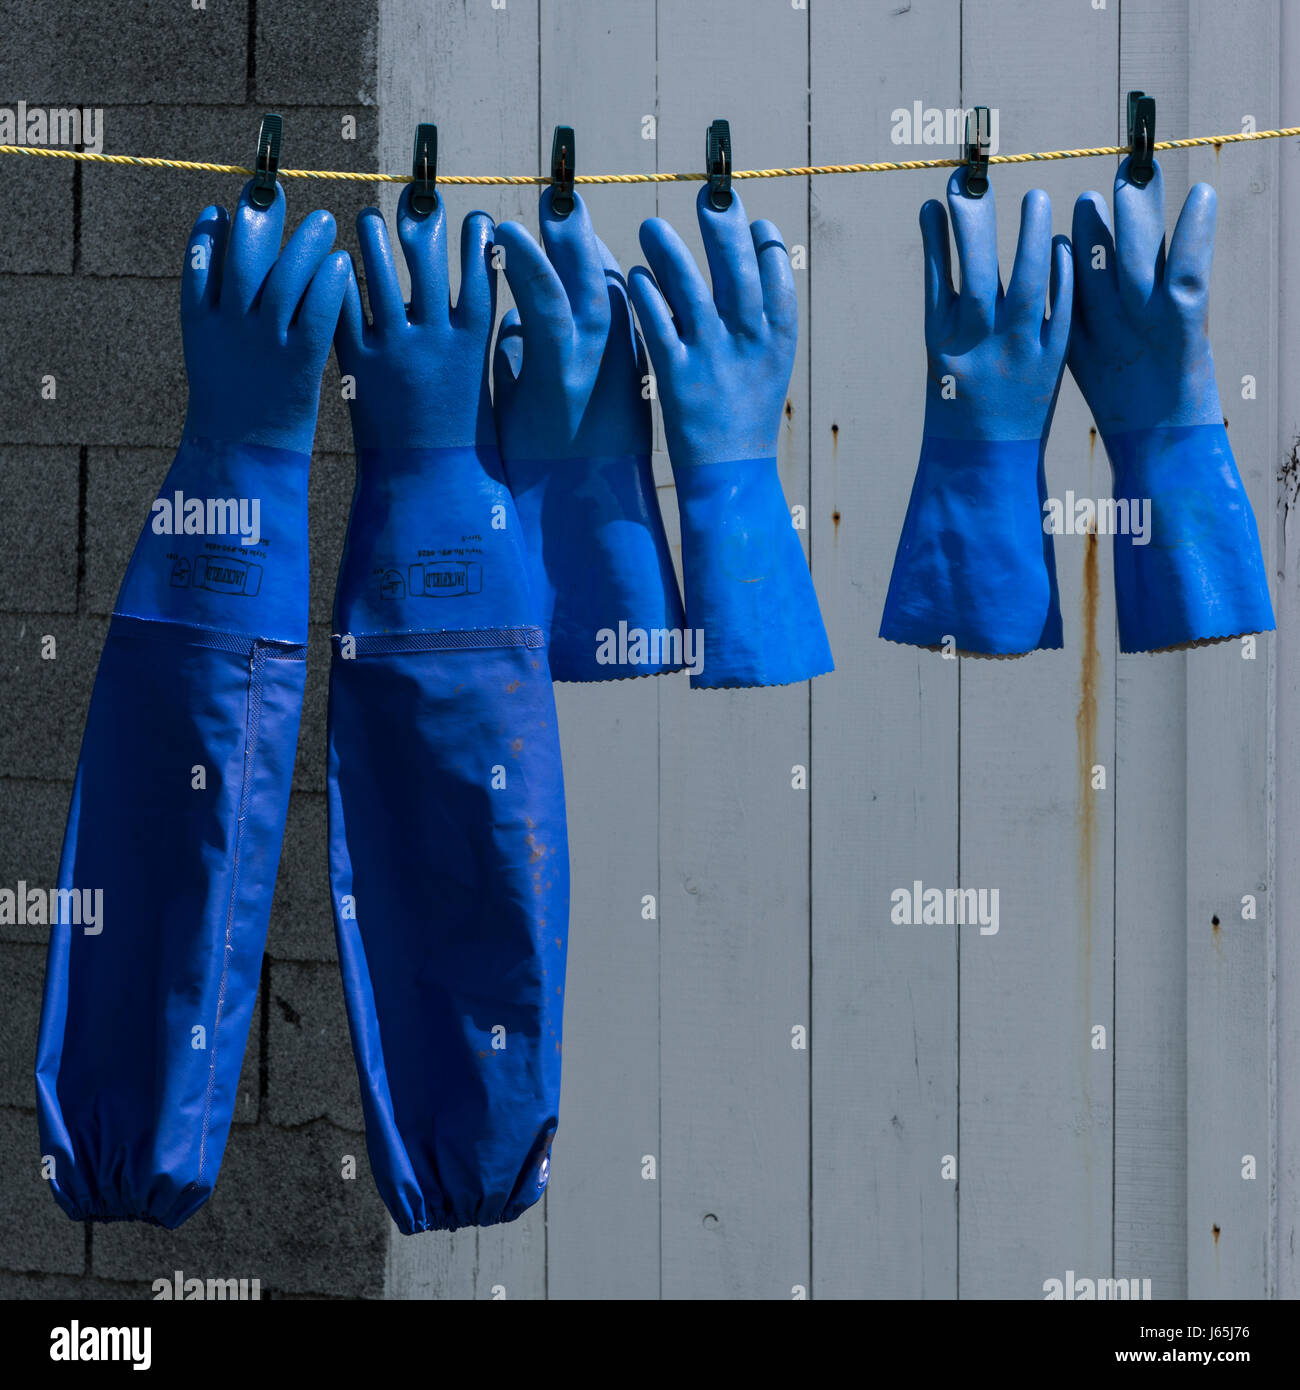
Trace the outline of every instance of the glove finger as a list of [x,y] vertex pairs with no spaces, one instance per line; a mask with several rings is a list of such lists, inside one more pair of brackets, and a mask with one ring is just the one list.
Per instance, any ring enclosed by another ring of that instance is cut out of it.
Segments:
[[512,308],[504,314],[498,331],[494,356],[498,378],[503,370],[512,381],[517,379],[522,369],[524,352],[521,320],[517,309]]
[[354,264],[348,257],[348,276],[335,333],[335,343],[341,370],[347,372],[355,361],[363,345],[366,324],[361,301],[360,288],[356,277]]
[[362,256],[372,323],[375,330],[382,333],[405,325],[407,321],[405,305],[387,231],[382,214],[376,207],[362,209],[357,218],[357,230]]
[[465,216],[461,229],[460,252],[461,277],[459,293],[453,319],[460,326],[481,335],[485,342],[489,340],[496,309],[497,275],[493,260],[495,225],[493,219],[485,212],[474,210]]
[[251,179],[242,192],[232,220],[222,272],[221,308],[228,314],[242,316],[252,307],[278,255],[285,223],[286,205],[283,191],[277,184],[274,204],[267,210],[256,209],[248,200],[252,184]]
[[1114,188],[1116,268],[1119,293],[1125,303],[1137,307],[1147,303],[1160,280],[1164,257],[1165,205],[1162,174],[1157,161],[1153,177],[1145,187],[1139,187],[1127,178],[1131,157],[1125,157],[1117,171]]
[[522,329],[518,312],[512,308],[503,317],[497,336],[493,359],[494,406],[499,418],[510,409],[522,367],[524,355]]
[[1217,195],[1211,186],[1203,182],[1194,185],[1187,195],[1170,242],[1164,282],[1176,296],[1183,298],[1208,295],[1214,248],[1217,207]]
[[697,199],[697,213],[713,288],[712,298],[722,321],[734,331],[743,327],[754,329],[761,321],[764,307],[754,239],[740,196],[733,191],[730,206],[721,212],[710,205],[707,186],[702,186]]
[[181,305],[182,321],[211,312],[219,301],[222,265],[229,229],[229,217],[225,209],[217,206],[207,206],[199,215],[190,234],[183,269],[181,291]]
[[412,323],[447,322],[450,316],[449,287],[446,247],[446,220],[444,199],[439,195],[434,210],[423,217],[411,209],[412,186],[408,186],[402,193],[397,209],[397,230],[410,278],[411,292],[408,321]]
[[1052,239],[1050,255],[1050,280],[1048,292],[1050,315],[1043,323],[1040,340],[1045,350],[1058,362],[1063,361],[1068,348],[1073,308],[1074,261],[1070,239],[1062,234]]
[[[694,258],[673,227],[663,219],[651,218],[643,222],[640,229],[640,243],[654,277],[655,290],[670,310],[675,327],[673,336],[683,341],[691,341],[709,320],[716,316],[712,296]],[[640,288],[636,278],[629,285],[634,290],[633,303],[648,339],[649,331],[646,319],[641,314],[641,300],[634,291]]]
[[781,335],[798,334],[798,301],[789,255],[776,225],[767,219],[756,219],[750,229],[757,261],[762,310],[769,324]]
[[682,350],[682,342],[670,308],[660,291],[650,271],[644,267],[634,266],[629,275],[628,286],[629,296],[637,316],[653,368],[658,375],[666,372],[669,365]]
[[921,207],[919,219],[923,245],[925,308],[925,330],[928,339],[938,332],[951,314],[956,297],[952,282],[951,245],[947,212],[942,202],[931,198]]
[[955,171],[948,183],[947,196],[957,250],[961,279],[958,308],[986,331],[994,325],[999,289],[995,206],[992,186],[978,199],[965,192],[965,168]]
[[573,211],[563,218],[552,210],[552,188],[546,188],[541,195],[539,207],[540,229],[545,250],[564,288],[575,325],[596,332],[605,332],[608,327],[609,302],[605,275],[597,239],[586,207],[581,197],[575,194]]
[[306,216],[295,230],[267,277],[260,305],[260,312],[275,328],[279,336],[283,338],[313,278],[333,245],[336,228],[333,216],[327,210],[316,210]]
[[495,244],[504,254],[504,272],[519,311],[526,352],[546,357],[568,349],[573,336],[573,320],[566,292],[555,269],[540,246],[522,226],[513,222],[504,222],[495,228]]
[[1106,298],[1117,295],[1116,254],[1108,207],[1104,198],[1097,192],[1089,191],[1079,196],[1074,206],[1071,238],[1073,250],[1074,306],[1073,321],[1076,328],[1081,328],[1098,315]]
[[621,351],[625,353],[629,362],[634,364],[639,355],[640,346],[628,293],[628,285],[616,258],[599,237],[594,237],[595,245],[603,276],[609,325],[606,352]]
[[1037,330],[1042,326],[1050,277],[1053,272],[1053,241],[1051,231],[1052,216],[1050,199],[1044,190],[1034,189],[1026,193],[1022,202],[1019,234],[1016,254],[1004,304],[1004,316]]
[[322,363],[335,334],[349,286],[355,286],[351,258],[346,251],[340,250],[327,256],[313,277],[303,298],[293,329],[313,350],[320,350]]

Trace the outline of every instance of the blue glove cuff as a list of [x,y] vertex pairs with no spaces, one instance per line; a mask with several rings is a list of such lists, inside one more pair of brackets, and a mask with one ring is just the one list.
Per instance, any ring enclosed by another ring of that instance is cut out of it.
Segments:
[[356,484],[334,607],[336,630],[344,634],[376,634],[526,626],[536,623],[536,609],[527,584],[521,527],[495,446],[476,446],[434,449],[365,448],[359,453]]
[[833,661],[807,562],[792,524],[773,456],[711,463],[676,464],[674,469],[680,514],[688,632],[696,656],[690,681],[694,688],[745,687],[790,684],[833,670]]
[[1063,646],[1052,536],[1044,532],[1042,504],[1046,497],[1042,440],[961,440],[924,436],[918,468],[895,559],[879,635],[891,641],[929,647],[953,641],[958,651],[989,655],[1008,655]]
[[597,458],[511,459],[506,468],[525,537],[530,582],[549,641],[550,676],[556,681],[599,681],[681,670],[684,619],[668,546],[657,504],[649,455],[623,455]]
[[114,609],[117,614],[299,644],[307,639],[308,601],[307,485],[310,455],[264,446],[228,443],[185,436],[134,551]]
[[1121,651],[1152,651],[1192,642],[1274,630],[1274,621],[1255,517],[1237,471],[1224,426],[1216,423],[1125,432],[1106,436],[1105,443],[1113,467],[1115,500],[1127,503],[1127,517],[1119,510],[1120,533],[1114,537],[1114,568]]

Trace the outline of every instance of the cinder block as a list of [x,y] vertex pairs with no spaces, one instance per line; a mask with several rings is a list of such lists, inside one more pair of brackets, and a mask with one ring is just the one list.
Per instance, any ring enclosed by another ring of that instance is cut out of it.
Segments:
[[0,1109],[0,1169],[6,1177],[0,1185],[0,1229],[4,1234],[2,1260],[9,1270],[33,1273],[83,1274],[85,1264],[85,1227],[69,1219],[56,1204],[45,1181],[40,1175],[40,1145],[35,1112]]
[[45,968],[45,949],[39,945],[7,942],[0,944],[0,976],[5,982],[5,1002],[0,1011],[0,1106],[33,1107],[35,1103],[34,1073],[38,1024]]
[[79,451],[72,448],[37,448],[0,445],[0,502],[4,515],[3,542],[0,546],[0,607],[10,612],[76,613],[77,603],[79,479]]
[[[0,299],[0,377],[6,388],[0,395],[0,437],[17,444],[65,444],[106,443],[148,445],[172,444],[179,438],[186,401],[179,323],[177,281],[71,279],[17,276],[6,279]],[[47,378],[53,378],[55,399],[43,399]]]
[[341,1128],[360,1132],[364,1125],[338,970],[335,965],[272,962],[269,998],[269,1074],[265,1117],[273,1124],[294,1127],[323,1117]]
[[248,0],[228,0],[199,9],[169,0],[135,0],[131,5],[93,6],[51,3],[47,0],[9,0],[5,7],[5,100],[60,106],[102,106],[113,103],[195,102],[202,103],[242,102],[247,97]]
[[[111,444],[174,449],[181,436],[188,397],[179,324],[179,280],[8,277],[0,294],[0,378],[8,387],[0,396],[0,437],[17,444]],[[347,408],[338,390],[338,372],[331,354],[323,373],[329,385],[322,399],[315,444],[323,452],[351,453],[352,443]],[[42,398],[53,379],[54,399]]]
[[88,612],[108,616],[112,611],[138,537],[150,516],[150,507],[162,485],[175,454],[169,449],[91,448],[87,452],[87,481],[83,599]]
[[[328,876],[327,813],[326,798],[318,793],[295,792],[291,798],[275,893],[267,953],[276,960],[336,961],[337,957]],[[323,731],[309,731],[314,736],[323,736]]]
[[[309,527],[311,558],[311,585],[310,616],[313,623],[331,624],[337,575],[347,529],[355,476],[353,453],[316,453],[313,458],[309,489]],[[332,363],[326,370],[327,387],[333,372]]]
[[[107,631],[105,620],[52,615],[26,618],[0,614],[0,701],[7,715],[0,722],[0,769],[12,777],[70,781],[74,775],[92,686]],[[44,659],[45,637],[53,638],[53,658]]]
[[[83,173],[81,208],[81,267],[89,275],[175,277],[181,274],[187,240],[198,213],[210,203],[232,209],[247,178],[237,175],[86,164]],[[113,137],[112,152],[252,167],[258,131],[265,106],[201,108],[187,107],[119,107],[105,114]],[[377,168],[378,117],[377,110],[332,110],[315,107],[284,112],[283,167],[367,171]],[[367,183],[285,180],[286,238],[310,210],[325,207],[335,216],[339,243],[360,263],[354,225],[359,210],[378,201],[380,185]],[[354,138],[345,138],[345,117],[355,125]]]
[[250,1126],[257,1123],[260,1117],[261,1101],[261,1055],[262,1003],[260,993],[254,1009],[243,1057],[239,1085],[232,1120],[232,1124]]
[[[5,807],[6,832],[0,838],[0,886],[15,888],[19,881],[46,887],[56,885],[62,842],[71,793],[71,783],[5,779],[0,785],[0,797]],[[37,924],[0,924],[0,940],[19,941],[42,945],[48,941],[48,928]]]
[[0,1272],[0,1299],[49,1302],[119,1300],[152,1300],[154,1295],[150,1285],[142,1283],[123,1283],[61,1275],[12,1274]]
[[332,647],[329,626],[313,624],[309,632],[306,685],[293,784],[295,791],[323,792],[326,788],[326,738],[329,674]]
[[257,10],[255,101],[266,106],[311,104],[372,106],[376,103],[378,6],[371,4],[324,7],[318,3],[291,5],[260,5]]
[[[131,1222],[96,1228],[91,1269],[96,1277],[149,1282],[179,1269],[187,1277],[260,1278],[263,1298],[283,1292],[311,1292],[356,1297],[381,1294],[391,1224],[373,1185],[361,1137],[321,1122],[288,1132],[265,1124],[233,1130],[214,1197],[192,1218],[174,1233]],[[356,1178],[341,1178],[346,1155],[355,1163]]]
[[321,395],[314,449],[320,455],[346,455],[349,459],[353,457],[353,440],[347,404],[342,398],[339,372],[336,355],[332,352],[323,370]]
[[0,272],[39,274],[69,274],[74,267],[73,161],[24,155],[0,156]]

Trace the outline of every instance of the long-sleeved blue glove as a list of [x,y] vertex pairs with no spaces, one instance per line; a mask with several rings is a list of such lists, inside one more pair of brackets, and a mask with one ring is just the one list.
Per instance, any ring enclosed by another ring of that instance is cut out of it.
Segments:
[[688,627],[703,639],[703,669],[691,669],[693,687],[787,685],[834,669],[811,577],[786,504],[777,469],[778,439],[797,343],[797,302],[788,254],[773,223],[762,220],[749,224],[738,194],[724,212],[712,208],[706,187],[696,205],[713,285],[711,294],[691,254],[669,223],[652,218],[641,226],[641,244],[654,275],[641,266],[631,272],[629,288],[655,371],[679,505]]
[[[1166,256],[1164,189],[1159,164],[1145,187],[1129,181],[1127,158],[1118,168],[1114,186],[1115,226],[1113,236],[1105,202],[1096,192],[1081,195],[1074,212],[1075,307],[1069,364],[1108,449],[1116,504],[1127,503],[1128,521],[1114,537],[1114,568],[1121,651],[1153,651],[1274,629],[1274,622],[1255,518],[1239,477],[1224,426],[1207,331],[1209,287],[1217,200],[1211,186],[1199,183],[1189,192]],[[1147,528],[1133,525],[1136,507],[1149,508]]]
[[581,197],[565,218],[553,213],[549,188],[540,197],[540,221],[545,253],[519,224],[505,223],[496,228],[496,245],[505,252],[504,269],[518,306],[503,318],[495,360],[496,415],[502,456],[525,533],[532,585],[540,603],[552,677],[562,681],[598,681],[681,669],[682,610],[652,477],[650,400],[641,388],[646,369],[618,264],[595,234]]
[[348,384],[359,471],[336,598],[329,724],[329,801],[331,878],[345,994],[364,1107],[370,1163],[383,1199],[402,1232],[492,1224],[518,1217],[544,1190],[557,1120],[568,890],[566,823],[554,697],[528,579],[520,523],[502,472],[486,380],[495,294],[490,218],[473,212],[462,227],[460,301],[450,307],[443,202],[424,218],[411,210],[409,189],[398,204],[398,231],[412,280],[412,304],[404,306],[382,216],[370,209],[358,221],[373,323],[365,324],[356,280],[349,284],[336,340],[340,365]]
[[882,639],[928,647],[952,643],[960,653],[1010,655],[1063,645],[1052,537],[1043,528],[1045,445],[1064,368],[1070,326],[1072,271],[1068,238],[1051,238],[1051,202],[1042,190],[1032,190],[1023,199],[1018,246],[1009,288],[1003,293],[998,264],[993,189],[976,199],[965,192],[965,169],[954,172],[946,188],[960,265],[961,292],[953,290],[948,220],[942,203],[929,199],[920,214],[925,264],[925,332],[928,362],[926,407],[921,455],[899,543],[880,628]]
[[115,608],[94,688],[74,789],[60,872],[61,889],[102,891],[103,917],[93,930],[65,922],[52,928],[37,1063],[38,1122],[55,1198],[71,1217],[179,1225],[210,1196],[226,1143],[258,980],[281,844],[299,724],[307,631],[307,475],[323,369],[349,273],[345,254],[330,255],[335,223],[326,211],[308,215],[277,259],[285,218],[283,193],[263,212],[248,204],[246,188],[232,221],[222,208],[206,208],[191,234],[182,286],[182,324],[190,396],[183,441],[135,550]]

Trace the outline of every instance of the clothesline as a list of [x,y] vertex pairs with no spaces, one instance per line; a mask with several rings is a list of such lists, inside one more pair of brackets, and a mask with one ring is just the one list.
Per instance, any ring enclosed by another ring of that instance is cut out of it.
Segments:
[[[237,165],[126,155],[114,155],[39,146],[0,145],[0,154],[17,154],[104,164],[253,176],[256,171]],[[952,158],[742,170],[731,171],[732,180],[812,176],[963,167],[965,159]],[[1154,151],[1225,145],[1300,136],[1300,126],[1247,133],[1237,133],[1154,142]],[[1109,146],[989,156],[989,165],[1122,155],[1130,153],[1130,146]],[[574,184],[633,184],[707,181],[708,175],[702,172],[677,173],[596,174],[574,175]],[[368,182],[411,183],[412,175],[278,168],[277,178]],[[449,185],[546,185],[552,182],[549,175],[448,175],[438,172],[437,183]]]

